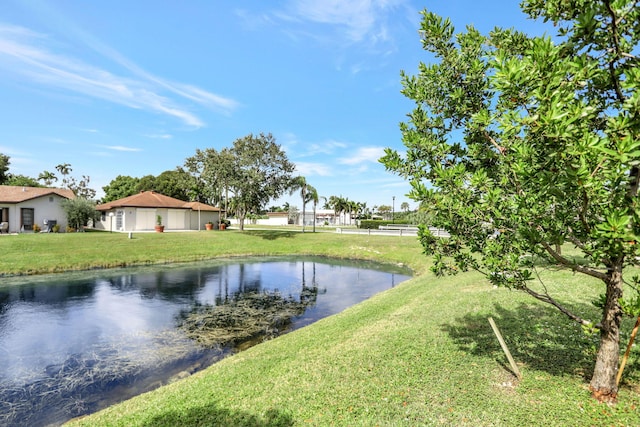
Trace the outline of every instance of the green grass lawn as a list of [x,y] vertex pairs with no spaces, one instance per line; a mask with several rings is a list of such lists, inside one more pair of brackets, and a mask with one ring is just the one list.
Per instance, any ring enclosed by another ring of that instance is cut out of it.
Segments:
[[359,258],[397,263],[413,263],[419,270],[424,259],[415,240],[407,237],[341,236],[334,233],[303,233],[285,230],[275,229],[271,230],[221,231],[172,233],[134,233],[131,240],[126,233],[110,233],[106,232],[26,234],[0,236],[0,251],[1,255],[0,276],[52,273],[66,271],[194,261],[223,256],[313,254],[345,258]]
[[[635,346],[625,372],[617,406],[599,404],[589,396],[588,385],[597,341],[553,309],[521,293],[492,288],[482,277],[472,273],[438,279],[428,272],[428,262],[415,238],[256,230],[244,232],[136,234],[130,241],[124,234],[99,233],[9,236],[0,237],[0,250],[10,261],[2,264],[3,273],[51,272],[71,269],[199,260],[219,256],[247,255],[314,254],[347,258],[363,258],[408,265],[417,273],[414,278],[341,313],[228,358],[188,378],[137,397],[71,424],[75,425],[162,426],[294,426],[414,426],[418,425],[477,426],[640,426],[640,357]],[[548,288],[579,314],[592,318],[596,310],[590,303],[601,290],[598,283],[584,277],[550,270],[543,272]],[[486,318],[494,317],[524,377],[517,382]],[[630,319],[624,323],[624,347],[634,321]]]

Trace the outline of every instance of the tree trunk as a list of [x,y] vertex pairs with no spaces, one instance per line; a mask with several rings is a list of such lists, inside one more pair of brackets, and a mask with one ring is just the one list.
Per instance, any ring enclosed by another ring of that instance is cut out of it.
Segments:
[[600,345],[598,351],[592,379],[589,387],[593,396],[600,401],[612,402],[616,400],[617,390],[616,377],[619,365],[619,347],[622,312],[619,302],[623,292],[622,262],[612,267],[608,274],[606,294],[606,299],[600,331]]
[[241,214],[237,213],[238,222],[239,228],[240,231],[244,231],[244,226],[245,214],[243,213]]
[[317,232],[316,231],[316,204],[314,201],[313,208],[313,233]]

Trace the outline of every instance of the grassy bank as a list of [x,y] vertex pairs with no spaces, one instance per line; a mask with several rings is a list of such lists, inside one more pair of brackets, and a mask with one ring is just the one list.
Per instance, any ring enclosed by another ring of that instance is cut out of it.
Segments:
[[382,238],[374,236],[341,236],[334,233],[303,233],[276,229],[272,230],[223,231],[172,233],[134,233],[131,240],[127,234],[98,232],[54,234],[25,234],[0,236],[0,252],[2,256],[0,275],[5,276],[29,274],[41,274],[80,270],[195,261],[223,256],[313,254],[344,258],[359,258],[397,263],[404,262],[418,269],[424,268],[416,239],[393,236]]
[[[467,425],[472,426],[555,425],[638,425],[640,420],[640,364],[638,351],[635,347],[623,380],[619,402],[616,406],[600,405],[590,398],[587,386],[594,359],[595,337],[589,337],[556,311],[521,294],[491,287],[475,273],[439,279],[426,272],[427,262],[414,238],[253,231],[247,232],[142,234],[129,241],[125,235],[93,234],[57,236],[17,236],[0,238],[0,251],[14,250],[19,243],[32,249],[31,263],[12,254],[14,273],[56,271],[58,264],[54,261],[37,262],[40,251],[57,238],[67,249],[56,249],[59,256],[67,253],[87,267],[192,260],[225,255],[310,253],[341,257],[359,257],[409,265],[418,273],[415,278],[330,318],[247,350],[186,379],[125,402],[71,424],[88,426],[105,425],[131,426],[220,425],[272,426],[307,425],[394,425]],[[584,316],[595,311],[590,302],[599,291],[597,283],[580,276],[546,271],[547,285],[576,311]],[[489,315],[496,320],[524,377],[520,383],[514,378],[488,322]],[[625,341],[632,327],[630,320],[624,324]]]

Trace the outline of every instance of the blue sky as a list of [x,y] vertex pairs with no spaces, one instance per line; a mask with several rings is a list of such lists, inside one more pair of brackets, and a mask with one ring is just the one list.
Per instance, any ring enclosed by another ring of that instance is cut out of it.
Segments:
[[[90,186],[103,195],[102,188],[118,175],[142,176],[174,169],[199,148],[223,148],[249,133],[272,132],[300,173],[325,197],[337,195],[372,206],[391,203],[394,195],[396,210],[405,200],[414,208],[417,204],[406,197],[410,185],[386,171],[378,161],[387,146],[403,151],[399,125],[414,106],[401,95],[400,69],[414,74],[420,61],[430,61],[419,40],[420,10],[425,8],[451,18],[459,31],[471,23],[485,33],[496,25],[540,32],[541,26],[525,19],[516,1],[303,0],[279,1],[250,0],[238,2],[216,1],[111,0],[107,2],[72,0],[3,0],[0,29],[0,152],[10,156],[10,172],[35,177],[44,170],[54,171],[57,164],[70,163],[75,177],[90,176]],[[298,197],[292,195],[273,202],[287,201],[302,207]]]

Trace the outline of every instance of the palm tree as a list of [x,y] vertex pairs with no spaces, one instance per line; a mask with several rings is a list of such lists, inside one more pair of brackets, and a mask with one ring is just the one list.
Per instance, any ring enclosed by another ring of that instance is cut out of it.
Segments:
[[403,202],[400,207],[403,211],[408,212],[410,207],[408,202]]
[[67,163],[56,165],[55,168],[62,176],[62,183],[65,187],[69,187],[69,180],[67,177],[71,172],[72,170],[71,165]]
[[[338,216],[338,223],[340,226],[340,218],[344,212],[345,213],[348,209],[348,199],[344,198],[340,196],[336,198],[335,203],[334,209],[336,212]],[[344,219],[346,223],[346,216]],[[347,225],[345,224],[343,223],[343,225]]]
[[325,208],[328,208],[333,210],[334,212],[334,217],[337,216],[337,200],[338,200],[337,196],[333,196],[332,194],[325,203]]
[[367,206],[366,202],[357,202],[357,213],[356,211],[357,217],[358,219],[362,219],[362,216],[366,214]]
[[313,231],[315,234],[316,230],[316,210],[319,199],[324,199],[326,203],[326,198],[321,196],[318,196],[318,193],[315,187],[308,185],[307,190],[307,201],[312,201],[313,203]]
[[48,187],[55,181],[59,180],[58,179],[55,175],[55,174],[49,171],[44,171],[39,174],[38,179],[39,181],[43,181],[44,185]]
[[306,206],[307,198],[308,184],[306,181],[305,177],[301,176],[297,176],[291,181],[289,194],[291,195],[300,189],[300,193],[302,200],[303,207],[302,212],[302,232],[305,233],[305,224]]

